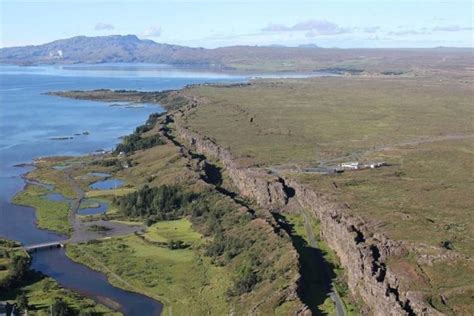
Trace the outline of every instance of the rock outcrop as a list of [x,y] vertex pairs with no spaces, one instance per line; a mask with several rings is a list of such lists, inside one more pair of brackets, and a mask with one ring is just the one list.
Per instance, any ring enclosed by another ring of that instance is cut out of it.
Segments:
[[[303,208],[309,211],[319,219],[322,237],[337,254],[347,274],[349,290],[356,296],[362,298],[371,314],[380,315],[437,315],[441,314],[425,302],[421,293],[407,291],[401,288],[399,278],[386,265],[387,258],[391,255],[401,255],[407,251],[403,244],[389,239],[384,235],[371,232],[362,219],[349,214],[345,206],[330,202],[321,195],[293,180],[269,174],[263,171],[240,167],[229,150],[221,147],[213,140],[190,130],[180,124],[180,120],[176,120],[175,125],[177,135],[186,141],[192,150],[203,155],[215,157],[224,165],[229,176],[239,191],[240,195],[253,199],[259,206],[275,211],[281,210],[288,202],[292,198],[296,199]],[[186,115],[182,109],[177,116]],[[193,106],[197,106],[194,99]]]
[[232,155],[229,150],[222,148],[216,144],[216,142],[207,137],[203,137],[176,123],[175,125],[178,135],[187,141],[194,151],[217,158],[224,166],[233,182],[237,187],[241,195],[253,199],[262,207],[274,210],[278,210],[286,205],[288,197],[285,193],[285,185],[282,180],[271,176],[261,171],[244,168],[239,168]]

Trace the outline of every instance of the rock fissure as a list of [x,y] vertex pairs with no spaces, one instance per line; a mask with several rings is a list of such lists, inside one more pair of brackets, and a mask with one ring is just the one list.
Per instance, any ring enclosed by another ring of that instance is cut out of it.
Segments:
[[[176,139],[168,125],[176,121],[169,114],[161,123],[160,134],[178,148],[182,156],[187,159],[187,167],[192,171],[198,174],[200,179],[208,184],[219,193],[233,200],[234,202],[243,207],[252,220],[257,218],[256,211],[248,204],[240,199],[238,194],[229,190],[222,186],[222,176],[220,168],[208,161],[206,156],[201,152],[195,152],[197,141],[195,138],[188,139],[190,145],[190,149]],[[285,289],[284,294],[281,294],[281,302],[288,300],[301,299],[297,292],[301,277],[301,273],[297,273],[293,285]],[[289,234],[281,227],[281,223],[272,218],[263,218],[266,225],[270,226],[273,233],[286,238],[291,239]],[[298,315],[308,315],[308,307],[301,303],[302,307],[298,310]],[[261,302],[252,309],[256,310],[264,302]],[[295,249],[294,255],[298,260],[298,255]]]
[[[328,201],[321,195],[293,180],[271,175],[261,170],[240,167],[230,150],[221,147],[213,140],[189,129],[181,125],[178,119],[173,119],[176,135],[191,145],[196,153],[216,158],[220,161],[241,196],[253,199],[260,207],[265,208],[272,212],[278,212],[288,204],[289,199],[296,199],[303,208],[310,210],[320,223],[322,237],[337,254],[347,274],[349,290],[355,295],[361,297],[371,312],[377,315],[437,315],[441,314],[424,301],[417,293],[400,290],[398,285],[394,287],[389,284],[399,284],[399,277],[386,266],[385,259],[392,254],[403,253],[405,248],[402,243],[390,240],[383,235],[373,236],[362,219],[349,214],[344,206]],[[177,115],[185,116],[187,110],[183,110]]]

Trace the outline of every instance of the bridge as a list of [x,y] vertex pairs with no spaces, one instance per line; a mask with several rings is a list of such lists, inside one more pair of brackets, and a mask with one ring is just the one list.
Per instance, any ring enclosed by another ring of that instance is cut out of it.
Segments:
[[25,246],[23,246],[23,249],[29,253],[34,252],[38,250],[51,249],[61,248],[64,247],[64,246],[67,241],[65,240],[66,241],[62,241],[48,242],[36,244]]

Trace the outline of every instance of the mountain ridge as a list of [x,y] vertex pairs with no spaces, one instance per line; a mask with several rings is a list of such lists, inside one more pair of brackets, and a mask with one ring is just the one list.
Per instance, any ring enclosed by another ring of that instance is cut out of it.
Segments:
[[52,64],[73,64],[84,63],[88,64],[109,63],[149,63],[178,65],[185,65],[230,71],[295,71],[308,72],[335,69],[339,72],[356,73],[405,73],[422,69],[438,70],[456,68],[471,62],[472,48],[394,48],[390,49],[356,48],[347,49],[318,47],[314,44],[295,47],[279,46],[251,46],[239,45],[215,48],[192,47],[155,42],[147,39],[141,39],[134,35],[111,35],[94,37],[80,36],[53,41],[45,44],[3,48],[0,49],[0,63],[23,65]]

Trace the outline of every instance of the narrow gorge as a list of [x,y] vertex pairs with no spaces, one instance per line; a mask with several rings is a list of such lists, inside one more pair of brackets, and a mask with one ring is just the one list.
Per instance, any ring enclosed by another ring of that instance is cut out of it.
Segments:
[[426,303],[420,293],[407,291],[400,287],[399,277],[386,266],[386,260],[391,255],[403,255],[408,251],[403,243],[391,240],[382,234],[375,233],[370,230],[361,218],[347,214],[347,206],[330,202],[321,194],[317,193],[292,179],[287,179],[281,176],[272,175],[265,171],[254,168],[241,168],[229,149],[221,147],[213,140],[189,129],[182,123],[188,110],[199,105],[199,100],[192,98],[187,106],[174,113],[168,114],[162,124],[165,130],[168,123],[173,122],[177,137],[184,140],[188,145],[179,144],[188,151],[217,159],[223,166],[233,183],[238,189],[240,195],[254,200],[259,206],[272,212],[283,212],[290,199],[296,199],[303,208],[309,211],[320,223],[322,238],[337,254],[343,267],[347,274],[348,286],[353,296],[361,298],[367,306],[365,312],[377,315],[437,315],[441,314]]

